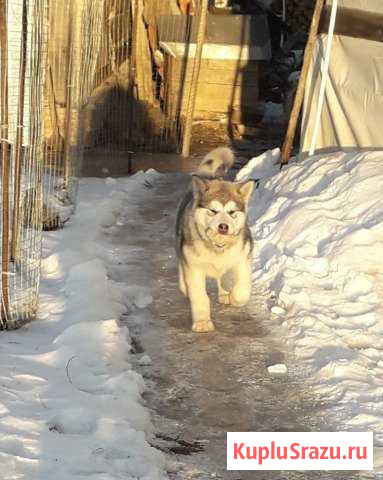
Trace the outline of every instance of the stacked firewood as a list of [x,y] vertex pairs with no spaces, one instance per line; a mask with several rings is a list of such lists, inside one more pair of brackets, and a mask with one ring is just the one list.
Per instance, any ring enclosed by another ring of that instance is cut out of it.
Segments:
[[292,34],[293,33],[308,32],[310,25],[312,17],[315,4],[314,0],[286,0],[287,19],[286,20],[288,26]]

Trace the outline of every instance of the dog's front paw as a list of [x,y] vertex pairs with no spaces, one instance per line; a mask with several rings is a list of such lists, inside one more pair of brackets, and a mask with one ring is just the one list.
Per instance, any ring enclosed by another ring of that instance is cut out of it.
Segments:
[[245,290],[238,290],[240,291],[233,290],[230,294],[230,304],[233,306],[238,307],[242,307],[246,305],[249,302],[250,298],[250,293]]
[[213,331],[214,331],[215,328],[213,322],[210,320],[204,320],[206,321],[201,321],[193,322],[192,331],[198,333],[207,333]]

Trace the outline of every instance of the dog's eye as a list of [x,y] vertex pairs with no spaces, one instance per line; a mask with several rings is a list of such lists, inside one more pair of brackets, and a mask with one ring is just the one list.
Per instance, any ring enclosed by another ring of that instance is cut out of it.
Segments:
[[230,216],[234,217],[237,212],[238,211],[233,210],[228,212]]
[[212,215],[215,215],[219,212],[217,210],[213,209],[209,209],[209,213]]

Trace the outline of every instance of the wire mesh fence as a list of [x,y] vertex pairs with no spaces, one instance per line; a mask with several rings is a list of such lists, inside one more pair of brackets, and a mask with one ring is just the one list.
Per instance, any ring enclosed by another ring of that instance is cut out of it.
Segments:
[[2,329],[15,327],[34,316],[37,306],[37,294],[40,271],[41,247],[42,190],[41,186],[43,158],[42,138],[41,133],[43,74],[46,45],[45,17],[46,7],[45,0],[21,0],[9,2],[0,0],[0,73],[1,149],[1,262],[2,266],[1,283],[1,306],[0,325]]
[[78,177],[84,145],[85,111],[86,103],[93,88],[98,51],[98,36],[94,34],[101,26],[104,1],[86,0],[81,2],[56,0],[0,0],[0,73],[1,185],[1,298],[0,329],[16,328],[35,316],[37,307],[41,257],[42,231],[60,228],[69,217],[75,206]]
[[88,99],[93,88],[98,51],[101,38],[98,34],[102,22],[103,0],[64,1],[60,0],[50,0],[48,14],[48,50],[45,76],[44,99],[44,187],[44,208],[43,229],[48,230],[62,226],[67,220],[74,209],[80,168],[83,154],[85,126],[85,110]]
[[184,121],[190,95],[190,81],[194,64],[195,40],[191,35],[196,33],[199,10],[199,2],[188,2],[184,8],[183,3],[171,0],[106,0],[103,6],[103,15],[101,28],[97,33],[100,45],[93,90],[88,109],[86,136],[87,148],[102,147],[124,151],[176,152],[181,150]]
[[15,328],[33,317],[36,313],[40,272],[42,231],[61,228],[75,208],[79,171],[85,149],[106,148],[110,156],[116,151],[180,151],[184,132],[185,118],[190,111],[191,84],[196,63],[196,41],[202,2],[207,9],[207,0],[21,0],[0,0],[0,77],[1,211],[1,302],[0,329]]
[[[104,0],[102,20],[99,31],[95,32],[99,47],[94,84],[87,113],[85,144],[87,149],[87,158],[92,156],[94,150],[129,152],[181,152],[185,136],[185,125],[190,111],[193,73],[197,63],[197,40],[203,0]],[[271,48],[266,14],[260,9],[248,8],[233,16],[231,8],[217,8],[213,5],[234,3],[209,0],[209,9],[206,34],[207,38],[202,53],[194,119],[202,124],[214,123],[220,125],[230,133],[227,124],[243,124],[250,115],[254,116],[258,95],[258,82],[261,70],[261,62],[270,60]]]

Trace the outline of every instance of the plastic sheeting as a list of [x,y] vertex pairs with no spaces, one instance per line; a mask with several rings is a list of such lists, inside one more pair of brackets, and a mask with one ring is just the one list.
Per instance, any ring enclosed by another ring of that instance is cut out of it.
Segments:
[[[371,12],[382,13],[383,9],[382,0],[338,0],[339,7],[351,8],[358,9]],[[328,5],[331,5],[333,1],[329,0],[325,3]]]
[[[316,151],[326,151],[342,149],[383,149],[383,137],[382,133],[383,117],[383,43],[341,36],[334,36],[328,78],[325,91],[325,99],[316,147]],[[306,153],[309,149],[312,140],[321,79],[321,72],[326,47],[327,35],[321,35],[318,39],[314,57],[307,79],[302,120],[301,152]],[[378,12],[383,14],[383,2],[374,0],[340,0],[340,6]]]

